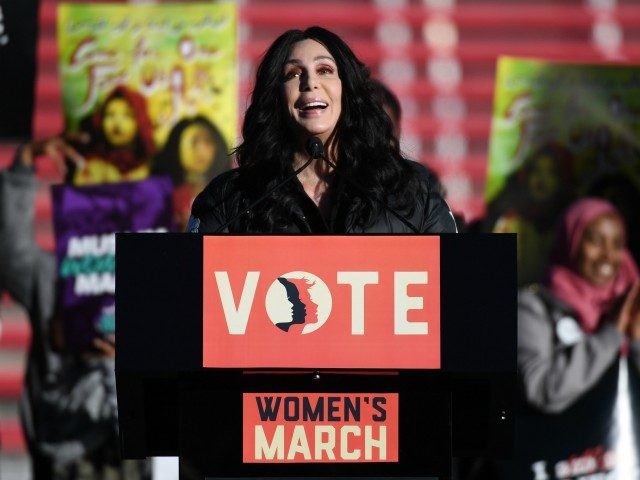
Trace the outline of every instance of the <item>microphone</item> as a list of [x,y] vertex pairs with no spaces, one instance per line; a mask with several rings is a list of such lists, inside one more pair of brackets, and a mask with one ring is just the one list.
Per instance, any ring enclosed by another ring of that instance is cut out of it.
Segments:
[[307,141],[305,145],[305,149],[312,159],[324,158],[324,149],[322,141],[318,137],[310,137]]
[[311,164],[314,159],[324,158],[324,149],[321,140],[316,137],[310,137],[305,144],[305,148],[310,158],[300,167],[282,181],[270,189],[263,195],[253,202],[245,209],[239,212],[229,220],[218,227],[213,233],[216,234],[221,232],[232,223],[242,216],[250,213],[253,208],[264,200],[275,191],[290,181]]

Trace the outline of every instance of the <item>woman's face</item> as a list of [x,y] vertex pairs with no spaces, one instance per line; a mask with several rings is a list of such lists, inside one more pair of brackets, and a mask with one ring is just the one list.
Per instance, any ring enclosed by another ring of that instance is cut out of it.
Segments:
[[198,174],[203,174],[207,172],[213,163],[216,152],[216,147],[210,131],[202,125],[196,124],[186,127],[180,138],[179,149],[179,156],[182,167],[186,172]]
[[283,70],[285,100],[290,118],[302,137],[317,136],[325,143],[333,132],[340,117],[341,109],[342,86],[335,60],[326,48],[320,43],[314,40],[309,39],[296,43],[293,47]]
[[535,200],[540,201],[548,200],[556,194],[560,185],[558,175],[554,163],[554,159],[547,155],[543,155],[535,160],[528,179],[528,185],[530,194]]
[[109,101],[105,108],[102,125],[104,134],[107,140],[112,146],[119,147],[124,147],[132,144],[138,132],[137,121],[133,110],[130,105],[125,99],[120,98],[116,98]]
[[619,270],[625,245],[625,235],[622,220],[615,214],[605,214],[595,219],[588,224],[584,232],[579,249],[578,260],[578,273],[586,280],[595,285],[606,285],[614,279]]

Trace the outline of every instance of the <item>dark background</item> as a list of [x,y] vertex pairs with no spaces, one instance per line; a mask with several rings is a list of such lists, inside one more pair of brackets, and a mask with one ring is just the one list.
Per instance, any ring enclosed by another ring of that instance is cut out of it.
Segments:
[[32,136],[32,118],[34,103],[34,91],[36,67],[36,42],[38,27],[38,12],[39,0],[5,0],[0,2],[1,15],[0,19],[0,141],[7,141],[11,140],[24,141]]

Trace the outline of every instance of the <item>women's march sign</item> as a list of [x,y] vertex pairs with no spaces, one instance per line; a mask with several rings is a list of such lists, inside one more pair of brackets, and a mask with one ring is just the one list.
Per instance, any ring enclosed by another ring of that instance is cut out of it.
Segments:
[[243,393],[243,463],[331,463],[398,462],[398,424],[399,394],[393,393]]
[[53,215],[56,243],[56,255],[58,263],[58,313],[63,322],[65,342],[69,350],[80,351],[89,349],[94,338],[106,336],[114,333],[115,323],[115,232],[165,232],[172,229],[171,201],[171,181],[165,177],[154,177],[143,181],[91,186],[78,188],[67,185],[53,186]]
[[527,59],[503,57],[498,60],[486,193],[487,210],[487,227],[493,231],[518,233],[518,280],[521,285],[540,280],[552,239],[556,220],[565,207],[574,199],[587,195],[605,197],[620,209],[629,226],[630,246],[637,260],[640,256],[640,143],[640,66],[559,64]]

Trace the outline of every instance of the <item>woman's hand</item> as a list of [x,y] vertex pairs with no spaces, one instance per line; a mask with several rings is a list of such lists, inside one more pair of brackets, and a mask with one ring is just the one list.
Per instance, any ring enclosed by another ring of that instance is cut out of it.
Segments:
[[54,163],[58,171],[64,176],[67,172],[67,161],[74,163],[77,168],[82,168],[85,162],[84,157],[71,145],[76,144],[87,144],[89,141],[89,135],[85,133],[80,133],[76,134],[68,134],[64,136],[57,136],[24,144],[21,148],[17,160],[26,167],[32,168],[37,158],[43,156],[49,157]]
[[626,331],[628,337],[632,340],[640,340],[640,281],[634,284],[627,295],[623,308],[623,310],[628,303],[628,325]]
[[115,358],[115,336],[111,335],[106,338],[108,339],[95,338],[93,341],[93,345],[98,352],[104,356],[110,358]]
[[614,314],[613,319],[615,321],[615,325],[618,331],[624,335],[628,335],[632,317],[632,313],[636,308],[633,306],[637,304],[640,290],[640,282],[635,282],[625,296],[622,304],[618,311]]

